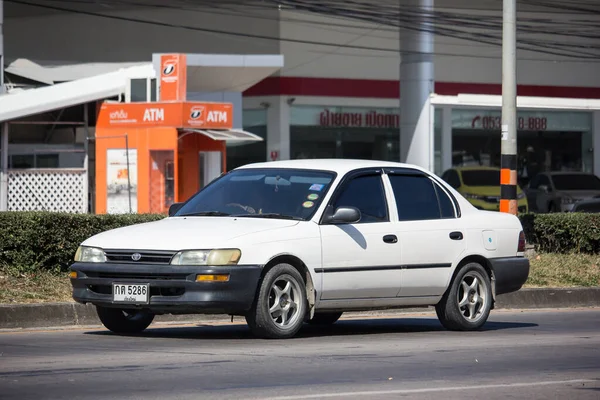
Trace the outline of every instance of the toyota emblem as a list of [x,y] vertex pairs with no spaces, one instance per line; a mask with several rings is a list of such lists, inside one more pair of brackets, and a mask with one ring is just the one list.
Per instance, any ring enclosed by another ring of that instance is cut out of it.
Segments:
[[139,261],[142,257],[140,253],[133,253],[131,257],[133,261]]

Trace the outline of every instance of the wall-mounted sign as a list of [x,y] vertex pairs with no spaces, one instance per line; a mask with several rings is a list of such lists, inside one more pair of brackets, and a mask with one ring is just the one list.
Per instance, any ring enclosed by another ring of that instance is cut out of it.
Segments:
[[308,106],[293,106],[291,112],[291,125],[300,126],[312,126],[350,128],[390,128],[394,129],[399,128],[399,110],[392,108],[369,108],[347,107],[330,107]]
[[156,102],[152,103],[103,103],[98,117],[97,126],[102,128],[132,126],[141,127],[164,127],[210,129],[231,129],[233,125],[233,105],[229,103],[191,102],[165,103]]
[[124,149],[107,149],[107,167],[106,171],[107,181],[107,213],[112,214],[133,213],[137,213],[137,150],[130,148],[129,153]]
[[[574,131],[581,132],[590,131],[592,127],[591,113],[579,112],[545,111],[519,111],[517,114],[517,130],[524,131]],[[470,129],[500,131],[502,123],[502,115],[500,110],[468,110],[456,109],[452,111],[452,128],[457,129]]]

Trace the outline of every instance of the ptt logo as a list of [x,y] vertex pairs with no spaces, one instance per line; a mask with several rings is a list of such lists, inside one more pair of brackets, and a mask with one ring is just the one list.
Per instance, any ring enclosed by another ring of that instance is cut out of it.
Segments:
[[189,123],[195,125],[203,125],[204,123],[205,112],[206,110],[204,106],[194,106],[190,109],[189,118]]
[[171,62],[167,62],[169,63],[165,63],[165,64],[162,71],[163,75],[168,76],[172,74],[175,70],[175,63]]
[[175,82],[178,78],[178,72],[177,70],[178,66],[178,62],[179,62],[177,58],[167,58],[162,60],[162,64],[161,77],[162,81],[167,82]]

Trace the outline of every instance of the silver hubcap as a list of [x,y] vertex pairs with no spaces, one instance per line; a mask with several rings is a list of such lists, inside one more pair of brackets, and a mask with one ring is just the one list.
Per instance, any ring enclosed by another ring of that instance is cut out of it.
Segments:
[[271,287],[269,294],[269,312],[274,323],[280,327],[287,328],[294,325],[298,319],[301,311],[301,288],[294,278],[288,275],[282,275],[275,280]]
[[457,299],[460,312],[467,321],[472,322],[477,322],[482,316],[488,304],[487,289],[487,284],[483,277],[478,272],[468,272],[462,279],[457,295]]

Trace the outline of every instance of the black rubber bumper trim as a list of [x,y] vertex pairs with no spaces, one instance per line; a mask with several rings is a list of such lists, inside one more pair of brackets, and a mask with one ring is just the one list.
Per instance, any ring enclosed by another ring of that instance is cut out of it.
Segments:
[[530,263],[528,259],[524,257],[507,257],[505,258],[494,258],[489,260],[496,280],[496,295],[499,295],[508,293],[518,291],[528,279],[530,267]]
[[[71,279],[74,300],[80,303],[90,303],[97,306],[143,309],[158,313],[239,313],[250,309],[254,300],[262,269],[259,265],[177,267],[168,265],[121,264],[111,263],[96,264],[90,263],[75,263],[69,268],[79,274],[78,278]],[[152,288],[175,288],[182,291],[182,295],[152,295],[148,304],[140,305],[116,303],[112,302],[112,294],[104,294],[91,290],[90,286],[105,286],[111,287],[113,282],[134,283],[148,283],[152,292]],[[229,282],[195,282],[196,274],[230,274]]]

